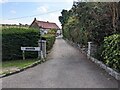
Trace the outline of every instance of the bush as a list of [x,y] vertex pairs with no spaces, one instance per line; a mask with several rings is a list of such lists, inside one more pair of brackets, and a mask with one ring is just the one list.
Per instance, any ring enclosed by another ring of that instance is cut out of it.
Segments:
[[[10,60],[21,59],[22,57],[22,52],[20,48],[21,48],[21,46],[25,47],[30,46],[31,48],[31,46],[33,47],[38,46],[38,39],[40,38],[39,31],[40,30],[32,29],[28,28],[30,29],[20,28],[3,28],[2,31],[2,59],[5,60]],[[33,58],[37,57],[37,52],[29,52],[25,53],[26,58]]]
[[56,35],[57,30],[55,29],[50,29],[48,32],[48,34],[52,34]]
[[107,37],[104,39],[104,50],[102,54],[103,58],[104,58],[104,62],[110,67],[120,72],[120,45],[119,47],[120,43],[120,34],[114,34],[114,35]]
[[96,51],[93,53],[93,57],[103,62],[103,58],[102,55],[101,55],[104,49],[103,47],[103,43],[101,46],[97,46]]
[[51,49],[52,48],[55,41],[55,35],[50,34],[46,34],[41,37],[46,39],[46,45],[47,51]]
[[[112,3],[100,2],[99,3],[97,2],[89,3],[76,1],[75,3],[74,1],[72,8],[68,11],[63,9],[61,13],[62,16],[59,16],[59,21],[61,22],[62,26],[63,34],[64,38],[66,38],[76,43],[76,42],[80,44],[87,45],[88,40],[93,42],[99,46],[101,45],[104,39],[104,37],[109,36],[116,33],[120,33],[120,28],[119,30],[120,22],[120,18],[118,20],[118,17],[120,17],[120,13],[119,9],[120,3],[110,2]],[[113,15],[116,13],[117,13],[117,15]],[[113,10],[112,12],[110,11]]]

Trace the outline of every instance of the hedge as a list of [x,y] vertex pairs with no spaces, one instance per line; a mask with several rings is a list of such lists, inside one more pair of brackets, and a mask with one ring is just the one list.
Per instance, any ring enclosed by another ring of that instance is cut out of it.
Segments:
[[51,34],[46,34],[41,37],[46,39],[46,46],[48,52],[51,48],[52,48],[55,41],[55,35]]
[[104,42],[104,51],[102,53],[103,59],[104,57],[104,62],[110,67],[118,71],[119,73],[120,71],[120,34],[114,34],[114,35],[107,37],[105,37]]
[[[38,39],[40,38],[39,31],[40,30],[32,29],[28,28],[30,29],[20,28],[3,28],[2,31],[2,60],[10,60],[21,59],[22,57],[22,51],[20,50],[21,46],[26,47],[24,46],[28,47],[26,46],[31,46],[33,47],[38,46]],[[37,57],[37,52],[29,52],[25,53],[26,58],[33,58]]]

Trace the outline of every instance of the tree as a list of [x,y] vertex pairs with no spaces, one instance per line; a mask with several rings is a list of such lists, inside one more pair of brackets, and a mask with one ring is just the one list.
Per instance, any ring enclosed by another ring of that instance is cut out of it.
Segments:
[[[63,15],[59,17],[60,23],[61,21],[63,32],[64,30],[63,34],[66,38],[65,33],[70,39],[70,40],[84,44],[87,44],[88,41],[92,41],[98,45],[102,44],[104,37],[111,35],[115,33],[120,33],[119,27],[120,23],[119,17],[120,17],[119,11],[120,11],[118,8],[120,7],[120,1],[119,3],[115,2],[95,2],[91,3],[85,2],[74,2],[73,6],[72,7],[69,11],[65,10],[64,10],[60,13]],[[75,33],[77,32],[78,34]],[[76,41],[77,40],[79,41]]]
[[119,3],[115,2],[111,2],[113,3],[109,3],[110,10],[111,10],[112,19],[112,23],[114,32],[117,32],[118,28],[118,24],[119,16],[119,8],[118,10],[120,2]]
[[60,21],[62,25],[62,31],[63,29],[62,33],[63,31],[63,37],[64,35],[64,29],[63,28],[65,23],[67,23],[69,16],[69,12],[66,10],[62,10],[61,14],[63,15],[61,16],[59,16],[59,21]]

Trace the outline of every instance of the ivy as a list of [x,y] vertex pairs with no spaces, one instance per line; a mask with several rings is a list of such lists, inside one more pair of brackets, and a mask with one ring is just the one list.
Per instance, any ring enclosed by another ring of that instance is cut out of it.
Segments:
[[120,43],[120,34],[114,34],[114,35],[107,37],[105,37],[104,42],[104,46],[103,44],[104,48],[104,51],[103,49],[102,55],[104,59],[104,62],[110,67],[118,71],[120,71],[120,45],[119,47]]

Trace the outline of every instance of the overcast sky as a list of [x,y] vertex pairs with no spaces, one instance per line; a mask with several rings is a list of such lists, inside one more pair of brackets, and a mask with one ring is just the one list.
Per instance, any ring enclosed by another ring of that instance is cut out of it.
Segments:
[[2,14],[0,16],[0,22],[1,20],[2,18],[2,23],[1,21],[0,23],[9,24],[20,24],[18,23],[27,24],[31,24],[34,18],[36,17],[38,21],[39,20],[44,21],[55,22],[61,29],[61,25],[58,19],[58,18],[61,14],[62,9],[67,9],[67,10],[71,9],[71,8],[73,4],[73,0],[63,0],[57,1],[43,0],[38,2],[37,0],[33,2],[32,0],[30,3],[30,0],[26,2],[22,2],[22,0],[21,0],[18,2],[9,1],[9,2],[6,0],[0,0],[0,9],[2,6]]

